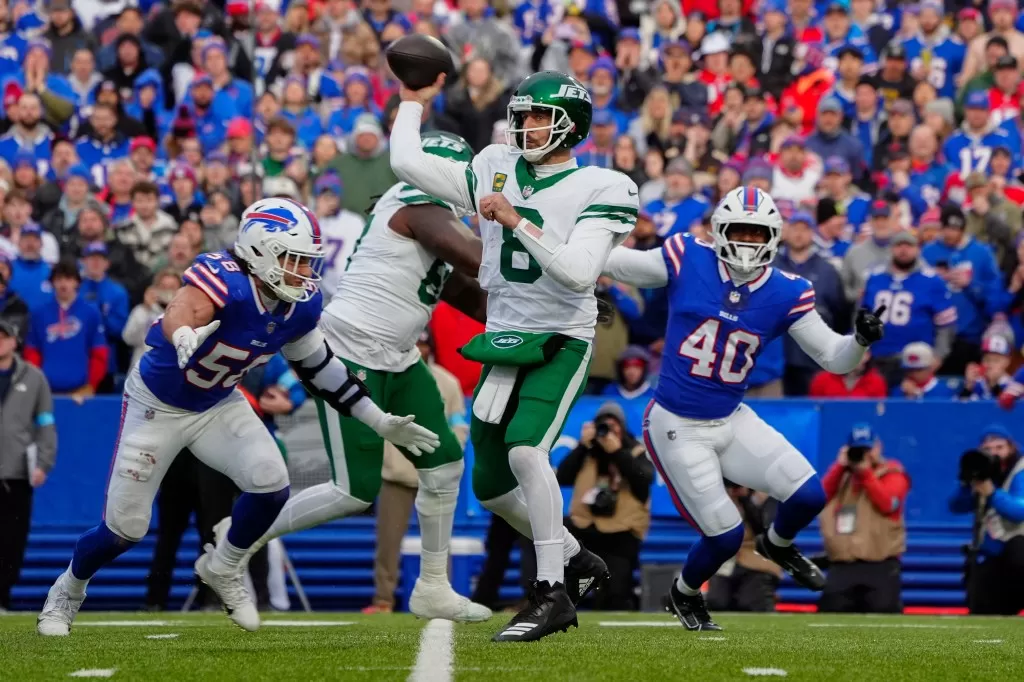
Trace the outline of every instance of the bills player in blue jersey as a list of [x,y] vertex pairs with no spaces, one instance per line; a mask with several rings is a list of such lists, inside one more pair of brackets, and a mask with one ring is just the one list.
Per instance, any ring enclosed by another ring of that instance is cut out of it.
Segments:
[[644,435],[648,452],[667,485],[678,511],[701,532],[665,602],[688,630],[721,630],[709,615],[699,588],[740,548],[744,534],[743,521],[725,489],[724,479],[770,494],[781,502],[776,519],[766,533],[756,538],[758,552],[780,565],[804,586],[820,591],[826,582],[820,570],[794,547],[793,538],[820,513],[826,502],[822,484],[809,462],[788,441],[741,402],[760,350],[787,331],[826,371],[843,374],[856,368],[869,345],[882,337],[881,310],[857,312],[854,335],[841,336],[830,330],[815,310],[815,293],[810,281],[770,267],[781,241],[782,218],[771,197],[754,187],[741,187],[727,193],[712,215],[711,244],[681,234],[670,237],[660,249],[643,252],[614,248],[604,270],[608,276],[644,287],[667,286],[670,301],[664,353],[656,393],[645,414]]
[[317,325],[322,307],[316,267],[322,256],[320,227],[307,208],[287,198],[257,201],[244,212],[234,251],[201,254],[183,276],[184,285],[146,336],[148,350],[126,380],[118,438],[110,470],[103,521],[79,538],[69,567],[52,586],[36,627],[41,635],[66,636],[85,597],[85,587],[95,572],[140,541],[148,530],[153,500],[163,477],[178,452],[186,447],[206,464],[230,477],[243,492],[233,507],[231,528],[225,542],[208,546],[195,565],[196,574],[219,596],[231,620],[247,631],[259,629],[260,617],[245,588],[240,563],[249,548],[270,526],[289,497],[288,474],[276,442],[236,386],[248,371],[268,362],[280,350],[309,391],[344,414],[362,421],[384,438],[416,454],[435,450],[439,437],[406,418],[387,414],[373,404],[364,386],[331,351]]

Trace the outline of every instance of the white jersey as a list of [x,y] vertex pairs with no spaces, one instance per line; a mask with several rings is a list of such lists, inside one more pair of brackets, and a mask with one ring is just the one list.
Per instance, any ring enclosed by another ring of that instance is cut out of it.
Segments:
[[[474,207],[478,207],[480,199],[494,192],[501,192],[522,216],[565,244],[577,225],[589,220],[599,221],[615,233],[615,243],[621,243],[633,228],[637,213],[638,199],[635,184],[620,172],[594,167],[574,167],[543,177],[534,176],[538,170],[508,146],[495,144],[487,147],[471,161]],[[577,293],[545,274],[511,230],[480,216],[480,225],[483,253],[479,277],[482,288],[488,292],[487,331],[556,332],[584,340],[593,340],[597,311],[593,289]]]
[[326,302],[335,294],[338,279],[345,268],[366,225],[366,219],[356,213],[343,209],[336,215],[318,219],[325,244],[326,254],[322,276],[322,286]]
[[421,358],[415,343],[430,317],[452,268],[430,253],[415,240],[395,233],[389,226],[390,220],[402,206],[432,203],[451,207],[409,185],[400,183],[393,186],[378,200],[348,262],[338,281],[338,286],[321,319],[321,326],[333,350],[342,357],[374,370],[398,372],[411,366]]

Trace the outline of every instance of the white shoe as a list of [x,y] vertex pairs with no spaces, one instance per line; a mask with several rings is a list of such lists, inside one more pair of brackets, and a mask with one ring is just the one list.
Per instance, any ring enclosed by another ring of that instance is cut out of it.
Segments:
[[73,598],[64,586],[63,573],[49,590],[47,599],[37,621],[37,632],[44,636],[68,636],[74,619],[84,600],[85,594],[78,598]]
[[482,622],[492,618],[492,613],[490,609],[456,593],[448,583],[433,583],[425,582],[421,579],[417,579],[414,589],[410,597],[409,606],[410,611],[419,618],[430,619],[436,618],[460,622]]
[[214,572],[210,565],[215,549],[212,544],[207,544],[205,548],[206,552],[196,561],[194,568],[195,572],[201,580],[213,590],[221,601],[228,616],[234,623],[243,629],[250,632],[258,630],[260,626],[260,618],[256,607],[248,593],[244,581],[244,573],[240,568],[231,574],[225,574]]

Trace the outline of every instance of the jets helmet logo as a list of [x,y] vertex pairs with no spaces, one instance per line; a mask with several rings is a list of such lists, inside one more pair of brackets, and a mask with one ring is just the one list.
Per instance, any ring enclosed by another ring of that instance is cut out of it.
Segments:
[[562,84],[557,94],[557,97],[571,99],[579,99],[587,102],[591,102],[591,98],[589,93],[585,88],[569,84]]

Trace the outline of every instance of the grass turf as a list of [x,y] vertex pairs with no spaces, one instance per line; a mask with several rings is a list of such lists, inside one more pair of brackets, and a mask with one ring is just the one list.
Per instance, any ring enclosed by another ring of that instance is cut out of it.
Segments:
[[[782,670],[793,680],[965,680],[1020,679],[1024,671],[1024,619],[801,615],[722,615],[718,621],[727,629],[720,633],[688,633],[663,614],[583,614],[580,627],[533,644],[493,644],[488,640],[510,616],[500,613],[490,623],[455,627],[454,680],[566,680],[592,682],[603,680],[746,680],[746,668]],[[41,638],[34,633],[34,615],[0,616],[0,680],[57,680],[79,670],[116,669],[112,680],[218,680],[406,680],[415,664],[423,623],[405,615],[367,617],[357,614],[270,615],[260,633],[244,634],[219,614],[111,614],[83,613],[70,638]],[[276,627],[269,624],[281,620],[348,622],[340,626]],[[86,625],[130,620],[138,625]],[[441,670],[426,679],[447,680]],[[601,625],[608,622],[637,624],[630,627]],[[150,639],[146,636],[176,634],[174,638]],[[162,625],[141,625],[147,621],[162,621]],[[665,623],[665,628],[642,623]]]

